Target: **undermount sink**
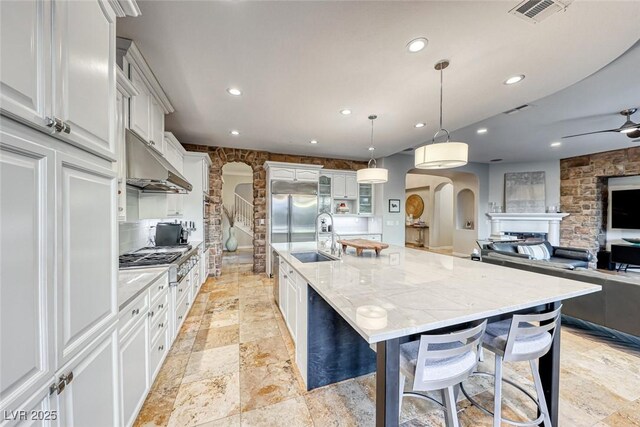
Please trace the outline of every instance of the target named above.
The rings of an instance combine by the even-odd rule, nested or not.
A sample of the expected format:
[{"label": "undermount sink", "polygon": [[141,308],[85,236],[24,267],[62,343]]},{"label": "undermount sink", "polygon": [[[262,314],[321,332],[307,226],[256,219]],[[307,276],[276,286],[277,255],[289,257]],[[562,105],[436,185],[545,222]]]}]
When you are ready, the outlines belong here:
[{"label": "undermount sink", "polygon": [[338,260],[326,254],[316,251],[311,251],[309,252],[304,252],[292,253],[291,255],[301,262],[304,263],[312,263],[332,261]]}]

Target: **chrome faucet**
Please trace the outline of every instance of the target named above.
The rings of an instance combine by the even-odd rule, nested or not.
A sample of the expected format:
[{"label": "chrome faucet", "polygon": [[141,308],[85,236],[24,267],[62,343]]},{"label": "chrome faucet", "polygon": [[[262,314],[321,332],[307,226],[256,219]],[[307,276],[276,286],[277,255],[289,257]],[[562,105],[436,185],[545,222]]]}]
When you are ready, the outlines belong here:
[{"label": "chrome faucet", "polygon": [[316,216],[315,223],[315,237],[317,245],[319,245],[319,228],[318,221],[323,215],[327,215],[331,221],[331,244],[330,251],[332,255],[337,255],[339,258],[341,255],[341,251],[337,242],[334,222],[334,218],[332,214],[327,212],[321,212]]}]

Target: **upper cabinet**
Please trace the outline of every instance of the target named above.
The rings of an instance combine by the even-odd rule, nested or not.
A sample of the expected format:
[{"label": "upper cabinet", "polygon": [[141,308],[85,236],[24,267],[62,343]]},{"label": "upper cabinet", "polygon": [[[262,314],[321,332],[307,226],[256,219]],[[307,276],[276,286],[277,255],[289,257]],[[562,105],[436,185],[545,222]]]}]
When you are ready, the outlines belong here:
[{"label": "upper cabinet", "polygon": [[175,111],[164,91],[138,48],[133,41],[122,38],[117,38],[117,63],[128,77],[138,93],[137,95],[131,97],[129,116],[129,129],[134,132],[162,155],[166,155],[166,147],[164,131],[164,115]]},{"label": "upper cabinet", "polygon": [[[2,2],[0,34],[2,58],[13,58],[2,62],[0,76],[0,106],[3,113],[48,133],[53,133],[58,137],[83,149],[110,160],[117,160],[117,150],[114,138],[115,126],[114,106],[116,101],[115,65],[115,13],[107,0],[96,0],[77,2],[35,0],[23,2]],[[85,67],[79,64],[92,64]]]},{"label": "upper cabinet", "polygon": [[115,136],[118,156],[117,163],[118,185],[117,191],[118,197],[118,221],[127,221],[127,202],[126,179],[127,172],[126,163],[126,152],[125,135],[129,114],[129,101],[130,97],[137,95],[137,91],[120,68],[114,67],[116,71],[117,88],[116,97]]},{"label": "upper cabinet", "polygon": [[332,186],[333,194],[333,199],[357,199],[358,195],[358,186],[356,177],[355,173],[334,173]]},{"label": "upper cabinet", "polygon": [[288,163],[267,161],[265,163],[265,167],[268,171],[269,180],[304,182],[318,182],[320,173],[321,166],[315,165]]}]

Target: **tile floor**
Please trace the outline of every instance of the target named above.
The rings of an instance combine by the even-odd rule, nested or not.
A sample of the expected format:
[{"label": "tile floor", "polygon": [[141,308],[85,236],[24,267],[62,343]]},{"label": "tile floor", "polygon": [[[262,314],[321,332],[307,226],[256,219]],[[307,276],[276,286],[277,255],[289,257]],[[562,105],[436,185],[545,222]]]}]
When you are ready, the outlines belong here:
[{"label": "tile floor", "polygon": [[[227,258],[221,278],[210,279],[203,287],[158,376],[136,422],[136,426],[374,426],[375,378],[373,374],[307,392],[303,388],[299,374],[293,360],[293,345],[279,311],[272,302],[272,281],[263,275],[251,274],[251,265],[234,263]],[[580,332],[563,328],[560,426],[630,427],[640,425],[640,353],[613,345]],[[401,420],[403,427],[443,426],[443,415],[435,404],[413,398],[405,398]],[[516,418],[533,415],[532,403],[509,387],[505,387],[505,416]],[[458,405],[462,426],[490,426],[492,420],[461,397]],[[467,385],[467,389],[480,401],[490,405],[492,394],[490,381],[477,379]],[[507,377],[532,388],[526,364],[508,364],[505,370]],[[490,370],[494,360],[488,354],[482,370]]]}]

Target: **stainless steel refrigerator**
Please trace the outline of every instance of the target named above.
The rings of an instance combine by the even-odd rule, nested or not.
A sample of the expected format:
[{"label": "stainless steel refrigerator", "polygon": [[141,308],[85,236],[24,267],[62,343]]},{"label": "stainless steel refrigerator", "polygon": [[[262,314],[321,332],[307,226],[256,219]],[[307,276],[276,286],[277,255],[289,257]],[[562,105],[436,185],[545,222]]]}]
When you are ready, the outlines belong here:
[{"label": "stainless steel refrigerator", "polygon": [[317,198],[318,188],[317,183],[307,182],[272,181],[271,186],[271,243],[278,243],[315,241],[315,219],[317,215]]}]

